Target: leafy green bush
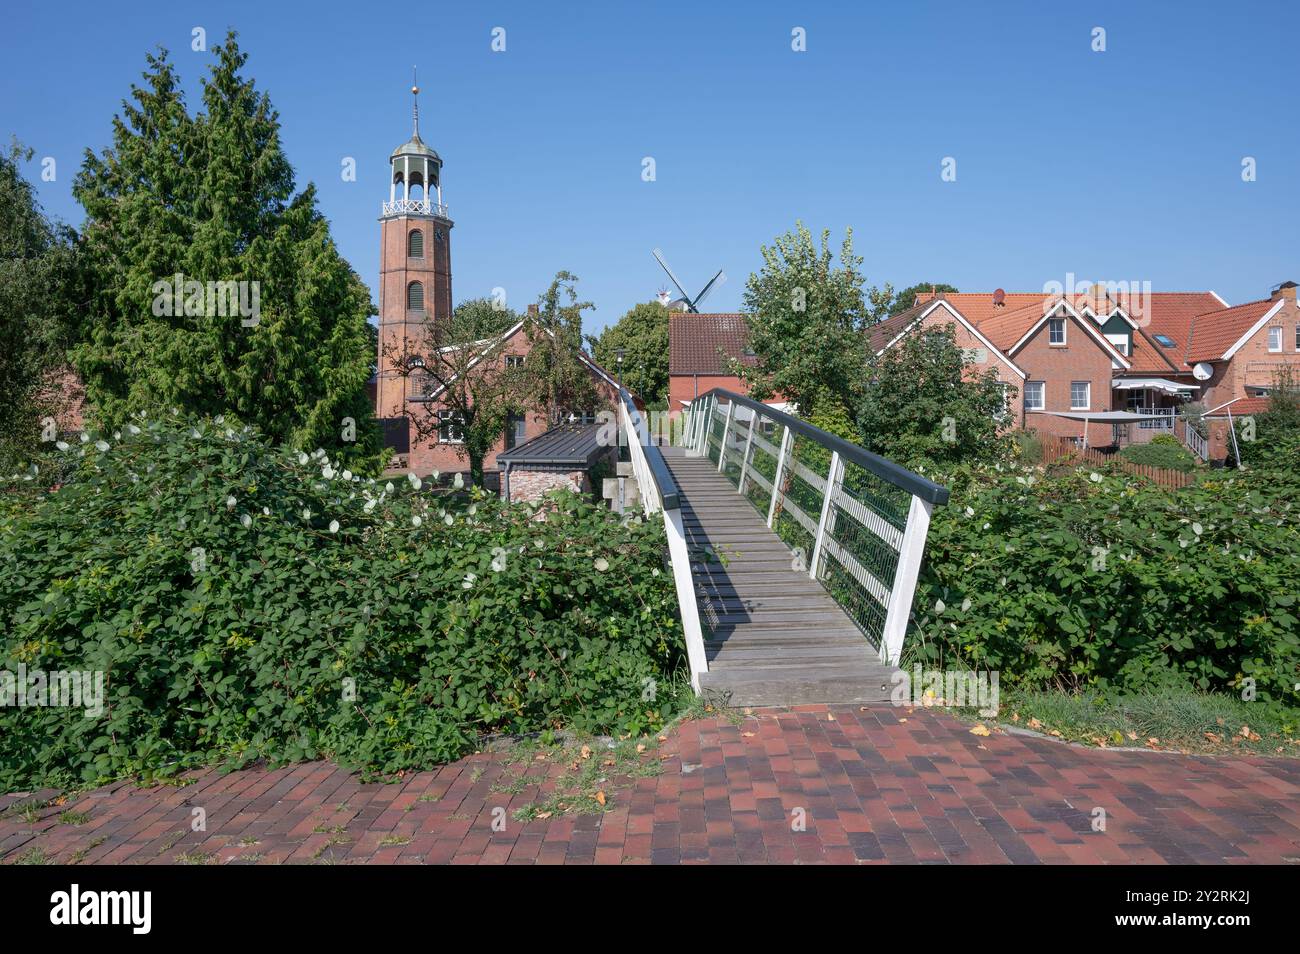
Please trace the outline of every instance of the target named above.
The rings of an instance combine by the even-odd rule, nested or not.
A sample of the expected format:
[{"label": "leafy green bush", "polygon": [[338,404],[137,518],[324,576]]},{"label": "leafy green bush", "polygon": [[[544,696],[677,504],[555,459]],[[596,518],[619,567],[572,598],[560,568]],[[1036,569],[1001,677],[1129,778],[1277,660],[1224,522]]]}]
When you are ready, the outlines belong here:
[{"label": "leafy green bush", "polygon": [[1137,479],[1082,470],[1055,476],[1013,465],[956,479],[951,503],[935,510],[914,609],[916,626],[909,650],[919,662],[950,667],[999,670],[1005,684],[1026,689],[1104,687],[1144,691],[1170,685],[1239,692],[1251,677],[1261,697],[1296,703],[1300,671],[1300,635],[1295,603],[1300,589],[1300,511],[1295,474],[1221,474],[1174,493]]},{"label": "leafy green bush", "polygon": [[1195,468],[1195,458],[1175,441],[1174,446],[1164,442],[1157,443],[1158,438],[1149,443],[1128,445],[1119,452],[1123,459],[1134,464],[1187,472]]},{"label": "leafy green bush", "polygon": [[1149,446],[1155,446],[1181,448],[1182,445],[1178,438],[1171,434],[1165,433],[1161,433],[1152,437],[1149,442]]},{"label": "leafy green bush", "polygon": [[0,488],[0,670],[103,671],[105,712],[97,719],[71,708],[0,708],[0,791],[46,784],[90,783],[131,773],[166,773],[205,763],[283,762],[322,757],[385,773],[458,757],[489,732],[523,732],[567,725],[582,731],[636,732],[659,727],[682,644],[671,575],[662,569],[663,529],[653,521],[621,524],[615,516],[572,495],[558,495],[540,508],[507,505],[477,492],[435,495],[404,480],[378,483],[356,477],[324,457],[273,447],[248,429],[170,418],[133,423],[126,431],[65,449],[78,464],[69,482],[51,492],[31,473]]},{"label": "leafy green bush", "polygon": [[1036,432],[1027,430],[1016,430],[1011,433],[1013,444],[1013,453],[1020,462],[1026,464],[1034,464],[1041,463],[1043,458],[1043,449],[1042,440]]}]

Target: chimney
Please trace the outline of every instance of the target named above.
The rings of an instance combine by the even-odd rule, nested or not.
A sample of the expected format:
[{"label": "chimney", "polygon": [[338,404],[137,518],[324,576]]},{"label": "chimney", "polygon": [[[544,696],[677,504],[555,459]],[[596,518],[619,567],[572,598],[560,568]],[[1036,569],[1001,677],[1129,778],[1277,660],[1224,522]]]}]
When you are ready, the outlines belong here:
[{"label": "chimney", "polygon": [[538,315],[538,305],[534,303],[527,306],[527,314],[534,317]]},{"label": "chimney", "polygon": [[1276,301],[1282,299],[1286,299],[1292,301],[1296,301],[1297,295],[1297,283],[1293,281],[1285,281],[1274,287],[1271,293],[1271,300]]}]

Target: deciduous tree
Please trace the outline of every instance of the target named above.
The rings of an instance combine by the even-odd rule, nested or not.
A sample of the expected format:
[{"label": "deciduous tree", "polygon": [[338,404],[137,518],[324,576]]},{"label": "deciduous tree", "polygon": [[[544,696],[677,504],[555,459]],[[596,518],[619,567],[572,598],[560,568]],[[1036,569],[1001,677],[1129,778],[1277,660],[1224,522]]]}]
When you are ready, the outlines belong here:
[{"label": "deciduous tree", "polygon": [[[622,384],[631,392],[640,396],[651,406],[666,406],[668,398],[669,370],[669,310],[657,301],[637,304],[597,337],[590,339],[593,354],[597,362],[608,371],[618,373]],[[619,348],[625,352],[620,366],[616,360]]]}]

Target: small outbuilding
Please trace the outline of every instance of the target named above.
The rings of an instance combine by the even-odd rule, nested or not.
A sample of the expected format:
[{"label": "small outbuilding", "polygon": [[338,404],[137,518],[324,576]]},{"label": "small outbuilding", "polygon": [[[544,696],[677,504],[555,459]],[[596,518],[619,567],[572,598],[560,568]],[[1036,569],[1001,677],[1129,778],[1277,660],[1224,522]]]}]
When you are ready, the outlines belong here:
[{"label": "small outbuilding", "polygon": [[591,494],[596,481],[607,472],[614,473],[618,451],[617,443],[603,439],[602,431],[607,435],[611,428],[600,424],[571,423],[557,426],[496,456],[501,476],[501,494],[508,502],[535,501],[552,489],[563,488],[582,494]]}]

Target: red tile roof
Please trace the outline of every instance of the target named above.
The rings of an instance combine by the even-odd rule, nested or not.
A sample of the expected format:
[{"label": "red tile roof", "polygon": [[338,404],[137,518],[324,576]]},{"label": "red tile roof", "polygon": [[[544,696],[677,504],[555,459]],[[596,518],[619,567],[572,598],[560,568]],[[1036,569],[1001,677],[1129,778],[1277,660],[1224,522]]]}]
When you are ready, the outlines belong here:
[{"label": "red tile roof", "polygon": [[1245,397],[1232,402],[1225,407],[1216,410],[1205,416],[1215,418],[1227,418],[1229,410],[1234,418],[1263,414],[1268,408],[1272,398],[1265,396]]},{"label": "red tile roof", "polygon": [[[1211,292],[1153,292],[1148,295],[1108,294],[1103,288],[1074,297],[1071,303],[1078,311],[1089,306],[1098,316],[1106,316],[1117,305],[1138,325],[1130,357],[1131,373],[1186,373],[1196,358],[1185,364],[1192,325],[1198,316],[1227,312],[1220,299]],[[992,293],[950,293],[938,296],[925,292],[917,295],[917,303],[927,303],[939,296],[947,300],[1001,350],[1009,349],[1041,317],[1044,304],[1055,299],[1041,292],[1005,293],[1002,305],[994,304]],[[1166,335],[1176,343],[1172,348],[1163,347],[1153,339],[1156,334]],[[1223,349],[1235,342],[1235,337]]]},{"label": "red tile roof", "polygon": [[744,315],[737,313],[675,313],[670,316],[670,374],[730,374],[729,359],[736,358],[746,365],[756,364],[756,358],[744,355],[749,345],[749,329]]},{"label": "red tile roof", "polygon": [[1276,302],[1265,299],[1228,308],[1222,308],[1196,316],[1191,320],[1186,359],[1189,364],[1220,359]]}]

